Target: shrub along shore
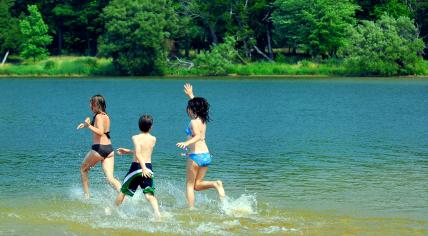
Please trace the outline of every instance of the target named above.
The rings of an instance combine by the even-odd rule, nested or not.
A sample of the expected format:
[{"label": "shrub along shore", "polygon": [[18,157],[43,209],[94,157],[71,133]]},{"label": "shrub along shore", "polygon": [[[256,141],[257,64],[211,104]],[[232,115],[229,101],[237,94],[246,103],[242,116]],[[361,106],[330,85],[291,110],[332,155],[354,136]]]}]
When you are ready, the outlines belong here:
[{"label": "shrub along shore", "polygon": [[[113,66],[112,59],[91,57],[61,56],[63,57],[50,57],[44,60],[33,63],[34,62],[7,63],[3,66],[0,66],[0,77],[80,77],[103,76],[117,76],[119,75]],[[365,76],[364,72],[358,73],[348,71],[341,61],[327,62],[314,62],[307,60],[303,60],[295,63],[277,62],[258,62],[243,64],[235,64],[227,66],[224,73],[215,74],[219,76],[257,76],[300,77],[317,77],[340,76]],[[164,70],[164,76],[190,77],[214,75],[211,71],[193,67],[191,68],[170,67]],[[428,61],[423,61],[417,65],[417,73],[409,76],[428,76]]]}]

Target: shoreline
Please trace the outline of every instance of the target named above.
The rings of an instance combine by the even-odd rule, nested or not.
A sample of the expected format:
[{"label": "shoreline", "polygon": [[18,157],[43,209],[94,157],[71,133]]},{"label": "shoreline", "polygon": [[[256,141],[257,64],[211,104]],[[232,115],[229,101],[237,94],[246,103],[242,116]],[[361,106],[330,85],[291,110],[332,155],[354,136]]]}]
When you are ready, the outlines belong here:
[{"label": "shoreline", "polygon": [[113,66],[111,58],[94,57],[84,56],[51,56],[43,60],[33,63],[26,61],[18,63],[7,63],[0,67],[0,79],[5,78],[54,78],[58,79],[89,78],[98,78],[102,77],[117,78],[139,78],[143,79],[154,78],[163,78],[204,79],[208,80],[227,79],[310,79],[335,78],[420,78],[424,79],[428,78],[428,61],[419,64],[418,72],[413,75],[407,75],[403,76],[395,75],[391,76],[379,75],[374,76],[363,73],[360,75],[346,69],[344,65],[340,62],[329,64],[308,61],[292,63],[281,62],[269,63],[263,61],[250,63],[245,65],[237,64],[225,68],[224,74],[213,75],[207,70],[195,68],[191,70],[176,68],[165,68],[164,75],[154,76],[141,76],[119,75],[117,70]]},{"label": "shoreline", "polygon": [[8,75],[0,74],[0,80],[3,79],[87,79],[112,78],[137,79],[197,79],[204,80],[239,79],[253,79],[257,80],[270,79],[356,79],[354,78],[363,79],[372,79],[370,78],[380,79],[428,79],[428,75],[417,75],[395,76],[354,76],[336,75],[314,74],[309,74],[305,75],[300,74],[291,75],[293,74],[285,75],[278,74],[274,75],[269,74],[263,75],[242,75],[234,74],[209,76],[205,75],[174,75],[152,76],[135,76],[113,75],[86,75],[76,74],[64,75],[32,74],[20,75],[16,74]]}]

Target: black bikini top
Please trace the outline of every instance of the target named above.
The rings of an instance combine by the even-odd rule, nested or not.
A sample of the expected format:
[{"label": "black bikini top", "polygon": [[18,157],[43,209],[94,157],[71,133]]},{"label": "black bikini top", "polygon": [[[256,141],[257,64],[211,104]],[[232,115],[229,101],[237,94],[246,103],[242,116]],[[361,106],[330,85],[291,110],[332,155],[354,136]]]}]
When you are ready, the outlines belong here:
[{"label": "black bikini top", "polygon": [[[98,113],[94,115],[92,121],[91,120],[91,125],[94,126],[96,116],[100,113]],[[108,137],[106,138],[110,139],[110,131],[109,131],[105,133],[104,134]]]}]

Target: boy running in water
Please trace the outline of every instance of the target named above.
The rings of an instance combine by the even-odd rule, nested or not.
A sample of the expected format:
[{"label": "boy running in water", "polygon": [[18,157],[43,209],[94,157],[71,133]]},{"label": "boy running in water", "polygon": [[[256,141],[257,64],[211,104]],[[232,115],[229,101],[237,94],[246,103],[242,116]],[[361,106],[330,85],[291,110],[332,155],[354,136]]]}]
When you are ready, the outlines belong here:
[{"label": "boy running in water", "polygon": [[154,195],[155,189],[153,179],[153,171],[151,163],[151,156],[157,139],[149,133],[151,130],[153,122],[153,118],[149,115],[142,115],[139,120],[139,128],[142,133],[132,136],[132,140],[134,145],[134,151],[126,148],[118,148],[117,151],[120,155],[125,154],[134,154],[133,162],[124,180],[119,194],[115,202],[116,206],[120,206],[126,195],[132,197],[139,185],[141,187],[146,198],[151,205],[157,218],[160,218],[160,214],[157,200]]}]

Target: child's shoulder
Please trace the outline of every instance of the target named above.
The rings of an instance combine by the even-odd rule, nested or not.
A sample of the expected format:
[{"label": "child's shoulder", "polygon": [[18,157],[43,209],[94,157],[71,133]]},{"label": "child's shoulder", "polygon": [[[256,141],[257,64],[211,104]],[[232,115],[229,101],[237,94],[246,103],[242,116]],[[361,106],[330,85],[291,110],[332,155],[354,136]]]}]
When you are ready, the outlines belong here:
[{"label": "child's shoulder", "polygon": [[152,139],[155,143],[156,141],[156,137],[151,134],[149,134],[150,139]]},{"label": "child's shoulder", "polygon": [[198,118],[194,119],[193,118],[190,122],[190,125],[194,126],[198,126],[203,124],[202,120]]},{"label": "child's shoulder", "polygon": [[143,142],[144,141],[151,140],[155,142],[156,142],[156,137],[150,134],[150,133],[145,134],[139,133],[141,134],[137,134],[132,136],[132,140],[137,141]]},{"label": "child's shoulder", "polygon": [[131,140],[137,141],[141,140],[142,136],[141,134],[136,134],[131,137],[133,139]]}]

